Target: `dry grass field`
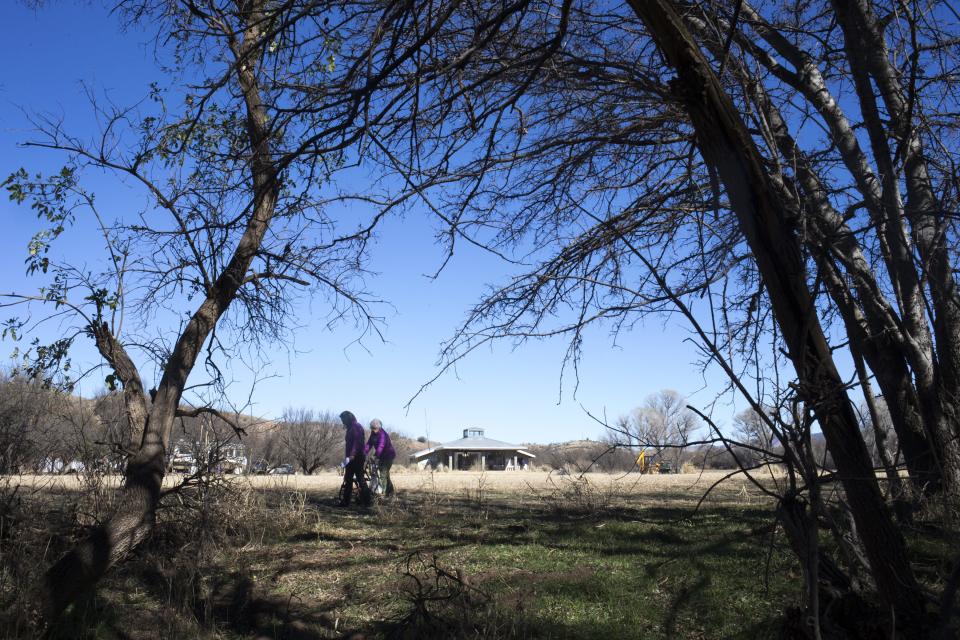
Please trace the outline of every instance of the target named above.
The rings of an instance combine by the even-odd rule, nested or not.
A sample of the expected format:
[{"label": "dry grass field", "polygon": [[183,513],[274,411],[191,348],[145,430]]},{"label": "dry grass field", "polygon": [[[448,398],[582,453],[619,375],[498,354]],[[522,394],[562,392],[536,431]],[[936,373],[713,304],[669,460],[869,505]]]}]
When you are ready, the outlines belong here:
[{"label": "dry grass field", "polygon": [[[397,490],[403,492],[428,491],[453,494],[480,489],[497,495],[518,497],[552,491],[576,478],[595,488],[613,491],[626,497],[663,496],[683,501],[697,500],[712,487],[710,502],[724,501],[743,502],[758,497],[756,488],[741,474],[715,470],[692,473],[655,475],[632,473],[621,474],[587,473],[573,476],[541,471],[504,471],[486,472],[464,471],[431,473],[399,468],[393,470],[392,477]],[[325,493],[335,495],[343,478],[335,472],[322,472],[312,475],[265,475],[225,476],[229,482],[259,490],[303,491],[318,495]],[[27,487],[57,491],[77,490],[83,486],[83,476],[72,475],[26,475],[11,477],[7,480]],[[773,471],[753,475],[765,481],[776,481],[780,473]],[[164,485],[171,488],[182,479],[183,475],[168,474]],[[106,486],[118,487],[121,476],[105,476],[102,480]]]},{"label": "dry grass field", "polygon": [[[798,599],[800,571],[777,535],[767,499],[740,477],[727,478],[698,506],[705,491],[725,476],[717,472],[655,476],[590,474],[580,477],[535,472],[427,473],[400,471],[394,475],[399,497],[367,508],[335,508],[332,502],[341,479],[337,474],[238,477],[167,497],[153,540],[110,574],[92,601],[72,612],[69,622],[50,637],[129,639],[166,638],[426,638],[778,638],[786,612]],[[37,476],[6,479],[5,496],[15,490],[19,518],[7,516],[0,542],[0,638],[29,637],[37,631],[31,624],[25,589],[47,563],[109,509],[116,480]]]}]

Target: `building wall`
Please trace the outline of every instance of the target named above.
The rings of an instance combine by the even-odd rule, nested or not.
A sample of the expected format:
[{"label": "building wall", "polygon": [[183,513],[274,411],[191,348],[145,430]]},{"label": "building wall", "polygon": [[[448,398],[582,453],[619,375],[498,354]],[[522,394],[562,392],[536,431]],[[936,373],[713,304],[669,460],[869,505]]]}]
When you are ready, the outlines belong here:
[{"label": "building wall", "polygon": [[457,456],[452,461],[452,470],[469,470],[478,471],[482,469],[491,471],[517,469],[529,466],[531,462],[529,458],[521,455],[515,451],[503,451],[481,452],[474,451],[464,452],[456,452],[452,450],[446,450],[430,454],[427,464],[431,469],[451,468],[451,456]]}]

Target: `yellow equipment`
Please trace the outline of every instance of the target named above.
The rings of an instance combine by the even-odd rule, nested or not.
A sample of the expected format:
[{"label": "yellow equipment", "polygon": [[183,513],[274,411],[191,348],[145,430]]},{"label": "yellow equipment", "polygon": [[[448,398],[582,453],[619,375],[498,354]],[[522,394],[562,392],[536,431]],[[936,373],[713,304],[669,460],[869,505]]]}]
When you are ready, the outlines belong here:
[{"label": "yellow equipment", "polygon": [[659,460],[656,453],[648,457],[645,449],[642,449],[636,459],[636,464],[640,473],[645,474],[651,474],[668,473],[672,470],[669,464]]},{"label": "yellow equipment", "polygon": [[642,449],[639,454],[636,460],[636,463],[641,474],[647,472],[647,464],[646,453],[645,449]]}]

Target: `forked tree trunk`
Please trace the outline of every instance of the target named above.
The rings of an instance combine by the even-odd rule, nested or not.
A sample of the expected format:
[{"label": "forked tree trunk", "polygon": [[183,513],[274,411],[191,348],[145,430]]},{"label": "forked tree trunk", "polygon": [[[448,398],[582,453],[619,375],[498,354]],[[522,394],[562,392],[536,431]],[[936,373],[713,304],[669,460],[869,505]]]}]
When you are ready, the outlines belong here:
[{"label": "forked tree trunk", "polygon": [[239,291],[275,213],[280,185],[271,154],[268,115],[261,99],[255,71],[259,61],[261,31],[264,27],[263,15],[250,9],[247,15],[248,25],[240,40],[231,39],[237,84],[242,92],[247,114],[247,130],[250,141],[250,166],[253,189],[250,217],[231,258],[182,332],[167,362],[148,416],[146,398],[136,368],[122,346],[104,324],[90,327],[98,347],[123,383],[128,415],[143,416],[143,433],[139,450],[128,463],[120,498],[112,517],[51,567],[39,587],[39,596],[45,617],[49,620],[55,619],[71,604],[90,592],[109,568],[145,539],[153,528],[165,470],[166,438],[171,431],[178,406],[188,378],[206,340]]},{"label": "forked tree trunk", "polygon": [[156,437],[157,430],[152,427],[163,420],[159,406],[155,405],[150,412],[139,373],[126,351],[105,323],[95,322],[89,329],[99,351],[112,368],[123,386],[124,407],[132,432],[141,434],[141,445],[137,455],[128,462],[124,488],[112,518],[53,565],[44,576],[39,593],[40,606],[47,619],[54,619],[69,605],[88,593],[108,568],[144,539],[152,529],[164,471],[164,442]]},{"label": "forked tree trunk", "polygon": [[920,635],[926,623],[925,607],[908,559],[904,539],[894,524],[874,476],[873,467],[842,380],[835,367],[806,280],[806,270],[800,247],[785,215],[785,203],[779,201],[771,187],[759,153],[739,115],[697,45],[668,0],[629,0],[630,6],[646,25],[668,63],[678,74],[673,86],[692,119],[703,158],[719,172],[734,212],[754,255],[798,377],[802,397],[810,402],[838,468],[838,473],[863,541],[872,574],[884,605],[895,612],[899,628]]}]

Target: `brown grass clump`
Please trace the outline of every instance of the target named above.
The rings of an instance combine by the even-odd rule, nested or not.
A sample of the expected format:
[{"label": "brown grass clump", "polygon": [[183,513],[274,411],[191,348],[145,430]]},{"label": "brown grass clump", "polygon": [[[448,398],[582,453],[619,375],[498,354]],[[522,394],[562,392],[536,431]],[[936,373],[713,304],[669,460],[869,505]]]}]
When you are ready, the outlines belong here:
[{"label": "brown grass clump", "polygon": [[452,638],[470,639],[526,637],[527,631],[522,616],[516,616],[496,605],[493,598],[481,588],[474,585],[469,577],[462,569],[444,566],[435,554],[427,558],[423,553],[416,552],[409,555],[400,570],[402,577],[400,595],[406,606],[402,613],[382,626],[385,638],[389,640],[438,640]]},{"label": "brown grass clump", "polygon": [[549,474],[546,489],[536,489],[531,486],[531,493],[540,501],[546,505],[556,514],[595,515],[606,511],[616,504],[623,494],[622,487],[615,483],[603,483],[593,482],[587,475]]},{"label": "brown grass clump", "polygon": [[93,599],[69,610],[56,628],[40,629],[32,588],[39,583],[43,569],[108,515],[117,492],[115,483],[101,477],[62,478],[41,483],[34,477],[23,483],[14,477],[0,480],[0,636],[2,640],[45,636],[49,638],[215,638],[224,632],[272,634],[282,628],[289,638],[317,638],[310,628],[327,625],[328,620],[301,611],[297,602],[262,591],[246,570],[248,556],[292,531],[312,527],[317,516],[305,491],[264,491],[214,474],[191,480],[187,485],[168,490],[158,511],[156,527],[150,539],[108,576]]}]

